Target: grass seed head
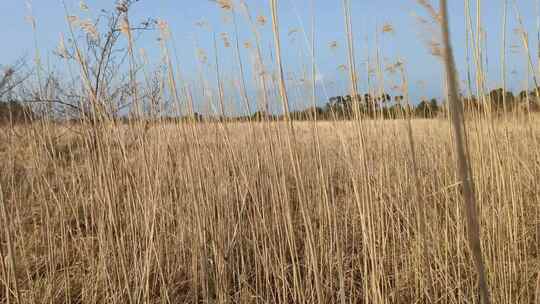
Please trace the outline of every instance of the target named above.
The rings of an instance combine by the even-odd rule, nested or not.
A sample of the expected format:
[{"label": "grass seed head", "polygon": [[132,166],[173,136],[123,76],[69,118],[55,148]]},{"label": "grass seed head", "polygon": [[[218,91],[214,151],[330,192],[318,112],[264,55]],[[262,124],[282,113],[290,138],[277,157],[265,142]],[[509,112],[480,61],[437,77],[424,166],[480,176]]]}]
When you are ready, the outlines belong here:
[{"label": "grass seed head", "polygon": [[261,26],[265,26],[267,22],[267,18],[263,15],[259,15],[258,17],[257,15],[257,23]]},{"label": "grass seed head", "polygon": [[88,6],[84,1],[80,1],[79,3],[79,7],[81,10],[82,11],[89,11],[89,7]]}]

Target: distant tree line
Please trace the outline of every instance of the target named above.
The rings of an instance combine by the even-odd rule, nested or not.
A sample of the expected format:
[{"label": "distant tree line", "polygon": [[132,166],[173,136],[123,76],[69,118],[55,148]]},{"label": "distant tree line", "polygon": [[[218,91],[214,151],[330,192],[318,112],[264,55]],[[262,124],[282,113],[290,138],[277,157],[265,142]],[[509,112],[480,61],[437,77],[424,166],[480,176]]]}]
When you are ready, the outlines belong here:
[{"label": "distant tree line", "polygon": [[518,95],[514,95],[511,91],[505,91],[501,88],[492,90],[488,95],[483,98],[478,98],[474,96],[463,98],[464,110],[470,112],[476,112],[491,111],[496,113],[505,112],[525,111],[536,112],[540,111],[540,87],[529,91],[523,90]]},{"label": "distant tree line", "polygon": [[12,123],[15,124],[19,124],[23,123],[28,122],[34,119],[34,114],[30,107],[19,102],[14,101],[4,102],[0,102],[0,125],[4,125]]},{"label": "distant tree line", "polygon": [[[359,95],[355,98],[350,95],[331,97],[325,105],[291,112],[289,117],[293,120],[349,120],[354,119],[358,116],[364,119],[394,119],[406,117],[423,118],[433,118],[447,116],[445,101],[440,102],[435,98],[428,100],[422,100],[415,105],[408,105],[402,95],[391,96],[385,93],[375,97],[369,94]],[[516,95],[511,92],[500,89],[495,89],[481,98],[474,96],[462,98],[464,112],[469,113],[483,113],[488,110],[492,113],[517,112],[540,112],[539,90],[523,91]],[[31,107],[32,100],[13,101],[15,100],[3,101],[0,95],[0,124],[13,123],[21,123],[36,119],[39,115]],[[213,122],[244,121],[284,120],[284,115],[274,115],[259,111],[249,116],[229,117],[204,116],[196,112],[192,115],[183,117],[167,116],[160,117],[156,122],[194,122],[209,121]],[[125,117],[118,117],[119,122],[128,122],[131,118]]]},{"label": "distant tree line", "polygon": [[[324,106],[310,107],[303,110],[290,112],[290,117],[294,120],[309,120],[315,118],[322,120],[336,119],[341,120],[347,120],[354,119],[357,115],[361,118],[369,118],[394,119],[403,117],[426,118],[443,117],[447,115],[446,101],[440,101],[435,98],[428,100],[424,99],[416,104],[410,104],[405,101],[403,95],[391,96],[385,93],[378,96],[373,96],[369,94],[359,95],[355,98],[350,95],[331,97]],[[480,98],[475,96],[467,97],[462,96],[463,108],[466,113],[482,113],[489,112],[497,114],[522,111],[540,112],[540,88],[521,92],[516,96],[511,92],[499,88]],[[263,112],[257,112],[251,116],[251,120],[273,119],[278,120],[283,119],[283,115],[270,115]]]},{"label": "distant tree line", "polygon": [[12,96],[13,90],[25,81],[28,77],[27,75],[21,76],[17,75],[17,71],[22,67],[24,61],[20,60],[14,67],[7,68],[0,72],[0,126],[5,124],[12,123],[16,124],[25,122],[35,117],[31,107],[20,102],[15,101]]}]

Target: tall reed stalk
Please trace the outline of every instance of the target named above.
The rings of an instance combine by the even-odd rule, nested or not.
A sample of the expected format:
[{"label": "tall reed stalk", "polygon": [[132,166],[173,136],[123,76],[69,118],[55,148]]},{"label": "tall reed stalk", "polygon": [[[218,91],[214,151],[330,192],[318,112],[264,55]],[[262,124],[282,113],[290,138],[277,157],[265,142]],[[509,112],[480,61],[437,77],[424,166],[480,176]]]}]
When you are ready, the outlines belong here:
[{"label": "tall reed stalk", "polygon": [[474,182],[471,170],[470,157],[467,153],[465,139],[465,121],[463,115],[463,109],[459,99],[458,78],[450,39],[448,7],[446,0],[440,0],[441,20],[441,28],[443,44],[443,56],[448,86],[448,92],[457,158],[457,166],[458,172],[462,185],[463,196],[465,203],[465,214],[468,226],[468,236],[469,246],[472,253],[474,262],[479,279],[480,296],[482,303],[489,304],[490,300],[485,265],[482,253],[479,218],[477,212],[476,200],[474,190]]}]

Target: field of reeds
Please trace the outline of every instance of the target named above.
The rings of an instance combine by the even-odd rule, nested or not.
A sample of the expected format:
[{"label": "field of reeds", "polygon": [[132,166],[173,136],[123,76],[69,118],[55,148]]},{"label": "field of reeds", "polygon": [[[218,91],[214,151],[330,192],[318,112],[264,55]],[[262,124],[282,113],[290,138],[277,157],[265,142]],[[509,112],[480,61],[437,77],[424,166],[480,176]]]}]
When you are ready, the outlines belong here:
[{"label": "field of reeds", "polygon": [[[405,121],[295,123],[293,136],[284,123],[193,124],[160,124],[144,131],[135,127],[102,126],[99,143],[85,141],[84,128],[75,126],[80,135],[63,126],[39,124],[1,131],[1,150],[1,175],[3,227],[9,227],[2,236],[3,252],[2,277],[15,304],[17,297],[22,303],[99,302],[168,302],[173,303],[210,301],[248,303],[338,302],[393,303],[431,302],[458,303],[477,300],[477,285],[466,240],[466,227],[450,124],[443,120],[419,120],[412,123],[416,153],[411,154]],[[485,261],[494,303],[536,303],[540,298],[539,280],[540,252],[539,194],[540,158],[538,149],[540,130],[537,120],[498,122],[493,129],[488,121],[471,121],[468,125],[469,150],[478,201]],[[3,288],[1,294],[4,299],[9,292]]]},{"label": "field of reeds", "polygon": [[[419,112],[431,111],[428,119],[418,117],[418,108],[410,98],[406,61],[399,58],[392,68],[398,76],[400,95],[391,102],[382,88],[375,84],[366,95],[360,92],[350,2],[343,0],[349,82],[348,96],[317,111],[315,32],[311,37],[311,83],[306,83],[302,97],[312,109],[293,116],[281,56],[278,0],[269,0],[270,16],[251,17],[245,1],[216,1],[236,26],[236,18],[246,18],[256,42],[248,47],[255,61],[252,73],[259,92],[253,101],[247,92],[244,73],[250,66],[242,61],[237,35],[219,35],[226,48],[237,49],[237,94],[245,111],[241,117],[228,117],[226,91],[214,34],[215,59],[209,76],[201,71],[201,77],[214,77],[216,86],[203,87],[201,97],[192,92],[198,88],[182,82],[169,41],[172,34],[162,19],[134,27],[127,15],[137,1],[120,1],[107,20],[108,31],[95,24],[65,13],[72,40],[62,42],[59,54],[76,76],[64,83],[39,67],[27,76],[12,68],[4,73],[0,87],[20,99],[23,106],[10,103],[0,115],[0,239],[0,303],[480,303],[540,303],[540,116],[535,112],[540,103],[539,87],[527,88],[517,98],[507,91],[504,71],[501,90],[486,90],[481,45],[469,15],[466,19],[471,58],[469,87],[460,89],[450,34],[445,0],[435,7],[427,1],[418,1],[427,16],[420,22],[437,33],[427,44],[445,70],[445,103],[426,107]],[[154,74],[136,52],[135,35],[147,30],[159,31],[163,70]],[[265,68],[257,26],[272,27],[275,69]],[[526,31],[521,27],[522,46],[534,83],[536,79]],[[518,6],[504,0],[504,21],[514,12],[521,25]],[[214,113],[203,116],[193,110],[197,103],[207,103]],[[124,67],[114,64],[115,52],[124,52]],[[274,101],[281,112],[270,115],[269,106]],[[203,51],[198,52],[202,66],[209,59]],[[77,30],[85,34],[85,41],[74,34]],[[388,23],[381,32],[394,31]]]}]

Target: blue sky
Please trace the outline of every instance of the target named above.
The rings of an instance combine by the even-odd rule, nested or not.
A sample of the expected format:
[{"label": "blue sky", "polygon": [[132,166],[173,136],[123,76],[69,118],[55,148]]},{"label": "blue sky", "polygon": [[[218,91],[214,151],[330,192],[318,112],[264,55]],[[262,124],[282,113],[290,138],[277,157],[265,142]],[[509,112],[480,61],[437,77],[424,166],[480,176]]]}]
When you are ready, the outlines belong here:
[{"label": "blue sky", "polygon": [[[413,0],[352,0],[352,13],[358,65],[358,69],[365,70],[362,64],[369,49],[371,59],[375,58],[375,29],[387,23],[391,23],[396,33],[380,35],[380,45],[383,60],[388,63],[395,62],[399,56],[406,61],[411,93],[416,100],[422,96],[442,96],[442,71],[438,60],[429,54],[422,37],[429,36],[414,16],[427,16],[424,9]],[[209,58],[213,58],[211,30],[198,28],[194,23],[203,20],[218,34],[228,32],[232,41],[234,29],[229,17],[212,2],[205,0],[142,0],[133,7],[131,20],[153,17],[167,21],[173,36],[181,68],[186,77],[195,81],[197,77],[196,45],[205,50]],[[337,67],[347,63],[342,0],[315,0],[316,46],[320,100],[324,100],[323,81],[330,96],[346,93],[346,74]],[[285,73],[300,75],[303,63],[309,64],[308,48],[301,29],[311,34],[312,0],[279,0],[279,14],[282,38]],[[1,0],[0,5],[0,26],[3,45],[0,49],[0,64],[8,64],[25,54],[31,59],[34,52],[34,41],[31,27],[25,16],[29,16],[28,0]],[[30,6],[37,22],[37,42],[43,59],[51,69],[60,68],[61,64],[50,52],[58,45],[60,34],[67,31],[63,5],[61,0],[32,0]],[[501,84],[500,64],[503,0],[483,0],[482,22],[487,34],[488,85],[492,88]],[[453,40],[461,79],[465,78],[464,0],[450,0],[450,9]],[[508,80],[513,90],[522,90],[526,76],[525,59],[522,52],[508,52]],[[518,7],[530,36],[533,58],[536,53],[536,0],[517,0]],[[87,19],[101,10],[113,8],[114,0],[85,0],[90,12],[82,12],[79,8],[79,0],[65,0],[70,13]],[[158,33],[148,33],[137,41],[137,48],[144,48],[157,65],[159,57]],[[226,49],[221,44],[219,50],[224,72],[230,75],[238,75],[232,48]],[[508,16],[508,51],[512,45],[522,45],[514,30],[517,26],[515,11],[511,5]],[[270,20],[269,0],[246,0],[253,15],[264,15]],[[261,29],[265,57],[269,62],[272,39],[271,27],[269,23]],[[238,13],[241,45],[246,41],[255,42],[243,15]],[[250,79],[250,56],[247,50],[242,49],[248,77]],[[398,83],[389,76],[385,81],[385,86],[389,88]],[[328,47],[332,41],[337,41],[337,48]],[[360,87],[365,86],[366,79],[362,76]],[[289,36],[293,29],[300,30]],[[252,87],[253,83],[249,80],[247,86]],[[294,89],[289,93],[294,96]]]}]

